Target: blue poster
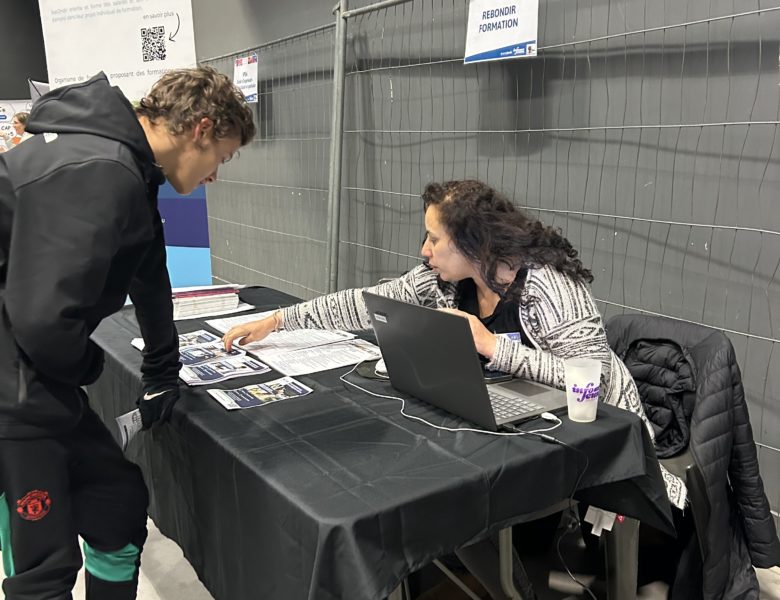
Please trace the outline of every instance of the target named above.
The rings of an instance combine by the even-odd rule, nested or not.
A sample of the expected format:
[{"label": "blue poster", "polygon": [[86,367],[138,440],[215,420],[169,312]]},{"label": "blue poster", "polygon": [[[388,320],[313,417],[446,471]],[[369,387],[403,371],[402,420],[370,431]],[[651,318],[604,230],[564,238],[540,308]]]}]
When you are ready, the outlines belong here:
[{"label": "blue poster", "polygon": [[158,198],[158,206],[163,222],[166,243],[167,261],[172,287],[178,287],[202,285],[210,285],[212,281],[207,209],[204,185],[199,186],[188,196],[179,195],[166,181],[160,188]]}]

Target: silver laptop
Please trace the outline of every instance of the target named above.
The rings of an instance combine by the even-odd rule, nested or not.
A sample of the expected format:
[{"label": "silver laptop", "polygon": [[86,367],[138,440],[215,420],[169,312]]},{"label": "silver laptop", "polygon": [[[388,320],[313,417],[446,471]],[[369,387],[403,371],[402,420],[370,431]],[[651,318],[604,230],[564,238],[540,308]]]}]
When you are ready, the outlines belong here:
[{"label": "silver laptop", "polygon": [[518,379],[503,383],[486,385],[481,364],[467,320],[460,316],[364,292],[364,297],[392,386],[401,391],[495,432],[500,425],[518,422],[547,412],[558,411],[566,408],[566,395],[564,391],[534,382]]}]

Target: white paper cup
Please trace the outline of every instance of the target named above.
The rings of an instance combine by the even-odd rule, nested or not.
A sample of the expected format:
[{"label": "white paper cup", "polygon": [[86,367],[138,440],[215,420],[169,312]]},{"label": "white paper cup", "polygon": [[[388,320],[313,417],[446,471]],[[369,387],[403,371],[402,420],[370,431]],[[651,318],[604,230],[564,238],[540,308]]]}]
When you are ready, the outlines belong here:
[{"label": "white paper cup", "polygon": [[578,422],[590,422],[595,420],[598,406],[601,369],[601,362],[595,359],[583,358],[574,358],[564,360],[568,411],[568,416],[570,420]]}]

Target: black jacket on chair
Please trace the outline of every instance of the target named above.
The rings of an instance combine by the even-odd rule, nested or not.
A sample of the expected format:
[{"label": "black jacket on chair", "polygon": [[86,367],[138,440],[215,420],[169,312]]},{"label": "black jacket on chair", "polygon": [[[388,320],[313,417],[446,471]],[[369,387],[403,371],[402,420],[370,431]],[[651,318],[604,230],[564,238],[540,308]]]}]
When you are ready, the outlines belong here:
[{"label": "black jacket on chair", "polygon": [[751,565],[764,568],[780,565],[780,545],[760,474],[755,445],[739,369],[732,344],[723,333],[706,327],[665,318],[639,315],[620,315],[612,318],[607,325],[607,335],[611,347],[626,364],[637,382],[649,418],[659,434],[661,450],[669,455],[684,450],[689,437],[689,450],[702,476],[709,507],[706,531],[699,535],[703,563],[702,590],[704,599],[758,599],[758,584]]}]

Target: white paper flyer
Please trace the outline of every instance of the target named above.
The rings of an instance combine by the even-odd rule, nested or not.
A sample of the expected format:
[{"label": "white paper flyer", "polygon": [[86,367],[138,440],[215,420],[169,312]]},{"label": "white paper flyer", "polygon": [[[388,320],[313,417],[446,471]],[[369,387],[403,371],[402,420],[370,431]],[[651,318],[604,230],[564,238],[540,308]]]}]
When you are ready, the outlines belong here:
[{"label": "white paper flyer", "polygon": [[226,390],[209,389],[208,393],[213,397],[224,407],[228,410],[244,409],[267,404],[285,399],[303,396],[312,392],[311,388],[290,377],[285,377],[260,384],[255,384],[236,389]]}]

